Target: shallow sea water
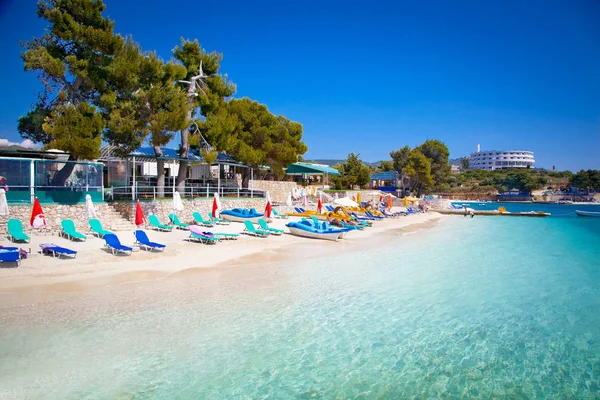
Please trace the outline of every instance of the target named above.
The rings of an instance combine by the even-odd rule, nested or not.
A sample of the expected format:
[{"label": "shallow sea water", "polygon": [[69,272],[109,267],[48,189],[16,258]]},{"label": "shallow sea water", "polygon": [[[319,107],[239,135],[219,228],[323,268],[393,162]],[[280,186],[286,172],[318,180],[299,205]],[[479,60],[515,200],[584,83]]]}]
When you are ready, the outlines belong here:
[{"label": "shallow sea water", "polygon": [[396,233],[393,239],[354,253],[225,271],[189,272],[155,283],[125,285],[45,305],[25,306],[0,315],[0,398],[89,399],[323,399],[486,398],[598,399],[600,388],[600,220],[573,218],[548,218],[450,217],[433,229],[409,234]]}]

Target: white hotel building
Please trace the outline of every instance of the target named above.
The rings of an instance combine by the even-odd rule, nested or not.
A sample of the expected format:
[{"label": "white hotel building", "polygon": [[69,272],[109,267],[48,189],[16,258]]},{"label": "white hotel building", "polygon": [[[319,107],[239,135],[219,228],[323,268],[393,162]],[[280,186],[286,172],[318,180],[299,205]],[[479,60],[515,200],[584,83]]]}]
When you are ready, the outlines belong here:
[{"label": "white hotel building", "polygon": [[470,154],[469,161],[469,169],[480,169],[489,170],[513,168],[532,168],[535,161],[533,152],[521,150],[506,150],[500,151],[494,150],[480,151],[480,147],[478,144],[478,151]]}]

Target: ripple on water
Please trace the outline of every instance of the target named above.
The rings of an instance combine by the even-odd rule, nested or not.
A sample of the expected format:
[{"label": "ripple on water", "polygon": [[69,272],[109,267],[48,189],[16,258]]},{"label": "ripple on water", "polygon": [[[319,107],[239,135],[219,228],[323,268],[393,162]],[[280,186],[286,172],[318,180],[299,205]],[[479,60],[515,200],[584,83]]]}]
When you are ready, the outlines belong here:
[{"label": "ripple on water", "polygon": [[[587,235],[574,239],[579,232],[573,222],[475,218],[456,220],[437,229],[399,238],[397,242],[355,254],[289,264],[252,267],[239,271],[210,272],[210,276],[127,286],[56,304],[37,312],[21,309],[23,321],[0,330],[0,398],[108,398],[131,399],[170,398],[252,399],[379,398],[597,398],[600,366],[600,286],[598,237]],[[538,229],[542,236],[531,236]]]}]

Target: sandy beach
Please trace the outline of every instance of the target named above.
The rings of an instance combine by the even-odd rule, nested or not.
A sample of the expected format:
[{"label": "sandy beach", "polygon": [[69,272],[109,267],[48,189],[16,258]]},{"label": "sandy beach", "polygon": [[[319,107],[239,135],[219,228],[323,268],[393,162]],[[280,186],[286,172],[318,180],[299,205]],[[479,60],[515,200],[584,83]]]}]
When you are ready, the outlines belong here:
[{"label": "sandy beach", "polygon": [[[57,293],[70,293],[108,286],[160,279],[188,269],[229,268],[325,255],[341,251],[345,252],[361,250],[368,239],[389,231],[398,230],[403,232],[427,228],[443,217],[435,212],[373,222],[373,226],[362,231],[351,231],[345,239],[337,242],[321,241],[297,237],[288,233],[267,238],[240,235],[238,240],[222,241],[213,246],[186,241],[190,232],[183,230],[174,230],[170,232],[147,231],[151,240],[167,245],[165,252],[134,251],[132,255],[113,255],[103,249],[104,240],[91,236],[84,242],[73,242],[55,235],[33,235],[30,243],[21,245],[22,248],[31,252],[18,268],[4,267],[0,269],[0,307],[45,300]],[[41,254],[39,244],[52,242],[78,251],[76,259],[61,259]],[[243,231],[243,223],[233,223],[229,225],[205,229],[216,232],[239,233]],[[133,231],[116,232],[123,244],[132,245],[134,241]],[[276,219],[269,225],[285,230],[285,223],[296,218]],[[3,245],[9,245],[10,241],[4,240]],[[388,241],[394,236],[386,236]]]}]

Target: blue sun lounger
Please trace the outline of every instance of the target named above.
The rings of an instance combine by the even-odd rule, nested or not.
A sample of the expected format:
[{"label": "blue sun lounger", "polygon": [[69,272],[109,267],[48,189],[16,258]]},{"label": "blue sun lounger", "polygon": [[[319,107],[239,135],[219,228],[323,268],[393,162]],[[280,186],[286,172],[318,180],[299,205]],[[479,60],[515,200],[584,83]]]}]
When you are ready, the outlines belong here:
[{"label": "blue sun lounger", "polygon": [[15,247],[3,247],[0,251],[0,263],[7,263],[14,262],[18,268],[18,265],[19,267],[21,261],[19,248]]},{"label": "blue sun lounger", "polygon": [[65,256],[75,258],[77,253],[77,251],[62,247],[56,244],[52,243],[45,243],[38,245],[42,248],[42,253],[47,255],[51,255],[54,257],[58,257]]},{"label": "blue sun lounger", "polygon": [[165,249],[166,245],[155,242],[150,241],[146,233],[142,230],[136,230],[134,233],[136,240],[135,244],[138,244],[140,248],[144,248],[151,251],[155,249],[162,251]]},{"label": "blue sun lounger", "polygon": [[131,254],[133,250],[131,247],[125,246],[121,244],[118,238],[115,234],[105,234],[103,238],[104,238],[105,242],[105,248],[111,250],[112,254],[115,255],[119,252],[123,252],[127,254]]}]

